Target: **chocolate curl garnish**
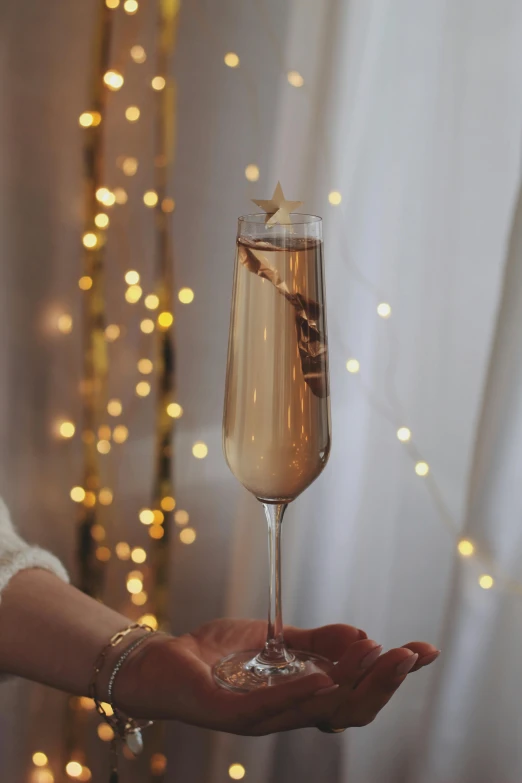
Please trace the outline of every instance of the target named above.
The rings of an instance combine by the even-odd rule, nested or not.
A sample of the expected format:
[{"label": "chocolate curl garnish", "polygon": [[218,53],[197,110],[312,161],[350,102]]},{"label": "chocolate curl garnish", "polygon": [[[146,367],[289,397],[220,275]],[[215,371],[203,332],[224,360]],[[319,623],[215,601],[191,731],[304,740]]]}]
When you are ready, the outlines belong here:
[{"label": "chocolate curl garnish", "polygon": [[294,294],[289,291],[286,283],[282,281],[276,269],[272,267],[265,255],[258,250],[238,242],[238,253],[239,261],[250,271],[260,277],[269,281],[296,311],[296,326],[298,346],[304,380],[315,396],[323,398],[328,396],[327,373],[327,345],[326,336],[322,334],[318,324],[322,321],[321,305],[317,302],[306,298],[298,293]]}]

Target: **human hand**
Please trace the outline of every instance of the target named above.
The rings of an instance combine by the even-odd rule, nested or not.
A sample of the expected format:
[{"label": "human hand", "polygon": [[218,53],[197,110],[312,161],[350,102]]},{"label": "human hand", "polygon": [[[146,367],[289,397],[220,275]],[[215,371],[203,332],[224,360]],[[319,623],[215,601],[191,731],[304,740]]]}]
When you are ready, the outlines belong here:
[{"label": "human hand", "polygon": [[265,621],[224,619],[210,622],[194,632],[177,638],[162,636],[153,637],[131,656],[115,681],[114,701],[121,710],[136,718],[174,719],[202,727],[238,734],[261,735],[326,723],[334,728],[365,725],[372,721],[404,680],[408,671],[415,671],[432,662],[439,653],[430,643],[414,642],[380,655],[381,648],[367,638],[364,632],[348,625],[332,625],[312,630],[285,627],[285,638],[290,648],[312,651],[337,662],[330,674],[315,674],[245,694],[234,693],[221,688],[213,680],[212,667],[218,660],[234,651],[249,649],[261,649],[265,641],[266,625]]}]

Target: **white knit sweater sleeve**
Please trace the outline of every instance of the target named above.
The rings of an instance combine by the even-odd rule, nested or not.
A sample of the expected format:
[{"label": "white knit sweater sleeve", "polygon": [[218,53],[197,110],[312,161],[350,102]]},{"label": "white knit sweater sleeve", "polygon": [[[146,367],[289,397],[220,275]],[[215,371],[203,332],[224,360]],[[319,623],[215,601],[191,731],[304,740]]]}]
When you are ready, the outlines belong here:
[{"label": "white knit sweater sleeve", "polygon": [[66,570],[56,557],[38,546],[31,546],[18,536],[14,528],[7,508],[0,497],[0,595],[12,577],[21,570],[29,568],[42,568],[52,572],[64,581],[69,582]]}]

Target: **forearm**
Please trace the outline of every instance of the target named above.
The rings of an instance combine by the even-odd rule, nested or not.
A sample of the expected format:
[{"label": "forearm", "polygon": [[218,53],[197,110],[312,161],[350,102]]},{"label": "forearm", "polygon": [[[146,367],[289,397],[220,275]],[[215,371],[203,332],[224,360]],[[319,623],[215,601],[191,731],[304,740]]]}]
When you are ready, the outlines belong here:
[{"label": "forearm", "polygon": [[87,695],[95,661],[100,652],[114,634],[131,624],[129,619],[92,599],[45,570],[36,568],[21,571],[13,577],[3,592],[0,604],[0,672],[21,676],[77,695]]}]

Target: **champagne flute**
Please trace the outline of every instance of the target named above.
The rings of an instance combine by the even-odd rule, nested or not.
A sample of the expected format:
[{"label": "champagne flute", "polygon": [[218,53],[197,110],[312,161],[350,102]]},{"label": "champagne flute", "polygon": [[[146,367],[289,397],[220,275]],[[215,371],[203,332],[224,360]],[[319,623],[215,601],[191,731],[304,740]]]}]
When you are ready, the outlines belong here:
[{"label": "champagne flute", "polygon": [[287,506],[319,476],[328,460],[331,436],[322,236],[322,219],[316,216],[296,214],[290,216],[291,224],[266,225],[266,213],[239,217],[231,315],[223,427],[223,443],[226,460],[233,474],[263,505],[268,527],[270,584],[267,640],[264,649],[236,652],[219,661],[214,668],[214,679],[220,685],[235,691],[245,692],[316,672],[329,670],[332,663],[317,655],[287,649],[283,636],[280,553],[282,520]]}]

